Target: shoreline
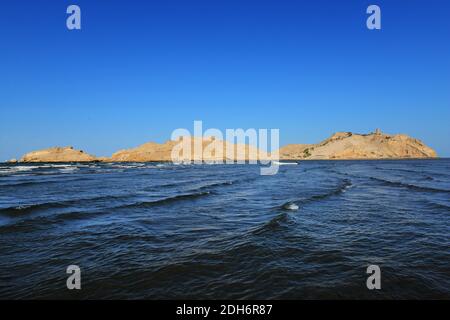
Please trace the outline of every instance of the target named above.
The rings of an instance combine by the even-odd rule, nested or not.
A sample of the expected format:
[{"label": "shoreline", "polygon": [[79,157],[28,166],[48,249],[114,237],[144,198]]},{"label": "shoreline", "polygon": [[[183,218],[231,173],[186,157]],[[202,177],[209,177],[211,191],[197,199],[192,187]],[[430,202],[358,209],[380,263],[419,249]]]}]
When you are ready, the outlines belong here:
[{"label": "shoreline", "polygon": [[237,143],[214,139],[214,143],[209,139],[203,138],[199,139],[191,138],[186,143],[182,141],[169,140],[162,144],[149,142],[136,147],[117,151],[110,156],[99,157],[72,146],[60,147],[54,147],[28,152],[20,158],[10,159],[10,163],[83,162],[171,162],[175,160],[182,162],[201,160],[206,162],[213,161],[223,162],[228,160],[235,161],[270,161],[274,159],[278,161],[349,160],[366,160],[419,159],[438,158],[437,152],[419,140],[404,134],[398,134],[394,135],[383,133],[378,129],[370,134],[358,134],[350,132],[336,132],[328,138],[316,144],[288,144],[280,148],[276,145],[276,151],[263,151],[267,148],[259,149],[256,142],[251,143],[246,141]]},{"label": "shoreline", "polygon": [[[0,162],[0,165],[11,165],[44,164],[74,164],[78,163],[89,164],[104,164],[127,163],[174,163],[171,161],[163,160],[141,161],[102,161],[96,160],[94,161],[41,161],[23,162],[19,161],[15,162],[3,161],[5,162]],[[288,159],[276,160],[282,162],[287,162],[291,161],[298,162],[309,161],[307,162],[318,161],[404,161],[409,160],[413,161],[420,160],[445,160],[450,159],[450,157],[429,157],[425,158],[359,158],[337,159]],[[259,163],[249,163],[246,161],[245,165],[253,165],[251,164],[259,165]],[[208,163],[208,165],[216,165],[216,163]],[[217,165],[226,164],[230,164],[225,162],[224,163],[220,163]]]}]

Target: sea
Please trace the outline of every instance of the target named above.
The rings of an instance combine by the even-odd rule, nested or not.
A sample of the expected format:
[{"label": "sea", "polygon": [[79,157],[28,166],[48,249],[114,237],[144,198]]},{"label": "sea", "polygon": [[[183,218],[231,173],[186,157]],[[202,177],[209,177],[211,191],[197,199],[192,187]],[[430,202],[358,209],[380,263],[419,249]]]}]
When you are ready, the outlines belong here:
[{"label": "sea", "polygon": [[[323,161],[302,161],[295,165],[280,165],[278,175],[261,176],[259,165],[178,165],[167,163],[78,163],[0,164],[0,299],[450,299],[450,159],[431,160]],[[81,290],[68,290],[68,266],[78,266]],[[378,266],[380,289],[368,289],[371,275],[369,266]]]}]

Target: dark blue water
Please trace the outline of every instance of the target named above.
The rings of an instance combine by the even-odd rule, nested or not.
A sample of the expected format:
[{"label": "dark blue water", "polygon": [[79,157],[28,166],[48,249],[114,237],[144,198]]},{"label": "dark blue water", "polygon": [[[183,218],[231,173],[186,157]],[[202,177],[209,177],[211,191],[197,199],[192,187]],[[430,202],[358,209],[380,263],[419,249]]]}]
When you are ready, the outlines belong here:
[{"label": "dark blue water", "polygon": [[[0,298],[143,298],[160,299],[173,298],[214,299],[225,298],[292,299],[315,298],[450,298],[450,160],[413,160],[409,161],[306,161],[297,166],[282,166],[276,176],[260,176],[257,165],[206,165],[176,166],[168,164],[78,164],[0,165]],[[69,292],[66,287],[66,267],[73,264],[80,266],[82,273],[82,290]],[[382,291],[369,291],[366,286],[366,267],[372,264],[380,265]],[[298,205],[298,210],[285,210],[287,202]]]}]

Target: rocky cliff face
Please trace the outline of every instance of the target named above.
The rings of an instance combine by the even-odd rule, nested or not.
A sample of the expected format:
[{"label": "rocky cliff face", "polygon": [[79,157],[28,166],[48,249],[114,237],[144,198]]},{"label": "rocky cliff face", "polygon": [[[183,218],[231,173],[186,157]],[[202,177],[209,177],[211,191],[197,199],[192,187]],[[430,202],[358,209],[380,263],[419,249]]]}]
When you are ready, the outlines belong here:
[{"label": "rocky cliff face", "polygon": [[95,161],[98,159],[96,157],[86,153],[81,150],[77,150],[72,147],[55,147],[47,149],[43,150],[35,151],[25,154],[21,159],[20,162],[86,162]]},{"label": "rocky cliff face", "polygon": [[356,134],[349,132],[339,132],[333,135],[329,138],[317,144],[307,145],[298,144],[288,145],[280,149],[280,158],[285,160],[318,159],[388,159],[411,158],[434,158],[438,156],[435,151],[420,141],[403,134],[393,135],[384,134],[377,130],[377,133],[365,134]]}]

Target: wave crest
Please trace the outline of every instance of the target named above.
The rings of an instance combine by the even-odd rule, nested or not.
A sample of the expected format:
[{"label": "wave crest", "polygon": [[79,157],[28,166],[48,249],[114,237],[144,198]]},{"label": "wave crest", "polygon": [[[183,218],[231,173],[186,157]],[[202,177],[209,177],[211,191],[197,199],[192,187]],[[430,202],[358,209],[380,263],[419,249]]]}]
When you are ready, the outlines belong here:
[{"label": "wave crest", "polygon": [[420,186],[415,185],[397,181],[392,181],[384,179],[373,177],[369,177],[370,180],[376,181],[389,186],[403,187],[411,190],[422,191],[433,192],[446,193],[450,193],[450,190],[434,188],[430,187]]}]

